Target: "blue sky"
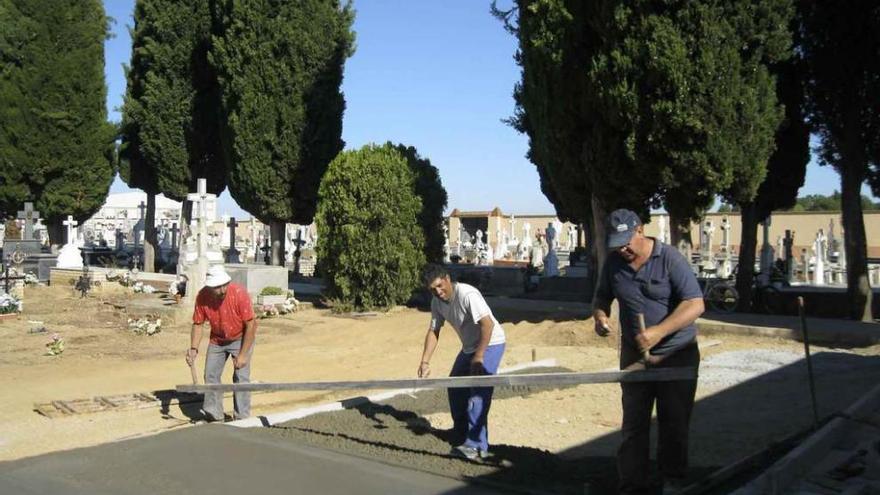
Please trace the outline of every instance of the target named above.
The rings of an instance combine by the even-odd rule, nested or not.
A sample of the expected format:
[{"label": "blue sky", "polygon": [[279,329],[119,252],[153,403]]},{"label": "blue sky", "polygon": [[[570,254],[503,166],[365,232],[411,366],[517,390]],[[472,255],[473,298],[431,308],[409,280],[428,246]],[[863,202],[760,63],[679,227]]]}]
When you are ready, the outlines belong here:
[{"label": "blue sky", "polygon": [[[403,0],[355,0],[357,51],[346,63],[343,90],[347,104],[343,125],[343,137],[349,150],[370,143],[398,142],[414,146],[438,168],[449,197],[449,209],[488,210],[498,206],[506,213],[525,214],[553,213],[553,207],[540,191],[539,177],[533,165],[525,158],[528,140],[501,121],[513,113],[512,89],[519,78],[519,69],[513,59],[517,42],[489,12],[489,0],[445,0],[438,2]],[[111,120],[118,120],[125,84],[123,65],[129,63],[131,46],[128,28],[132,23],[134,0],[103,0],[108,14],[116,20],[112,28],[115,36],[106,42],[106,72],[108,87],[108,108]],[[840,187],[838,175],[832,169],[810,163],[806,183],[799,194],[829,194]],[[234,202],[227,192],[220,196],[218,212],[240,217],[249,217]],[[110,192],[128,192],[129,188],[117,177]]]}]

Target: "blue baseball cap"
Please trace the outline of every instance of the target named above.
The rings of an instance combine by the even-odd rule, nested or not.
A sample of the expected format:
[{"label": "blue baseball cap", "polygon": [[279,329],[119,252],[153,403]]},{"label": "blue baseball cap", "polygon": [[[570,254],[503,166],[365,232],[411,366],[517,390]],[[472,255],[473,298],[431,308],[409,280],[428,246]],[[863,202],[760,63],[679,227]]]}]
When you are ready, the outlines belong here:
[{"label": "blue baseball cap", "polygon": [[639,216],[633,211],[626,209],[619,209],[612,212],[608,217],[606,226],[607,240],[607,247],[610,249],[616,249],[621,247],[627,245],[638,227],[641,223]]}]

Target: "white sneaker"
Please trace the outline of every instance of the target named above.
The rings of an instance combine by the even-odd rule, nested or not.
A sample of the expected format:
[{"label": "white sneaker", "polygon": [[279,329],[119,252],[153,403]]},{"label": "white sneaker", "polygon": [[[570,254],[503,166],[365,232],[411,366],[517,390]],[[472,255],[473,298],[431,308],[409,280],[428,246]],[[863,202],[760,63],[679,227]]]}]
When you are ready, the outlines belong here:
[{"label": "white sneaker", "polygon": [[472,447],[462,444],[451,449],[450,455],[471,460],[480,460],[488,457],[488,452]]}]

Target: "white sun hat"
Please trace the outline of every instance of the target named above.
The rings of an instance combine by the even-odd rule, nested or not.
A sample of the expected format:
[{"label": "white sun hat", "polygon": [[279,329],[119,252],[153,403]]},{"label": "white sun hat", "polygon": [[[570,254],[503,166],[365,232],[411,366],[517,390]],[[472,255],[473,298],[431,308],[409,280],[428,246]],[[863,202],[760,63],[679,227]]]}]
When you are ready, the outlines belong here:
[{"label": "white sun hat", "polygon": [[231,281],[231,277],[226,272],[222,265],[215,265],[208,268],[207,275],[205,282],[205,286],[210,287],[218,287],[226,284]]}]

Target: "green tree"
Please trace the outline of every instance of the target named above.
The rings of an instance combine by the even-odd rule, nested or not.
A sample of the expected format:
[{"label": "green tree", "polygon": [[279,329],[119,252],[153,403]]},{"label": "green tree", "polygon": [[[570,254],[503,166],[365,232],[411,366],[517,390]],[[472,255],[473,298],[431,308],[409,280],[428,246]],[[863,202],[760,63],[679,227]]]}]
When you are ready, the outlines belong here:
[{"label": "green tree", "polygon": [[220,32],[214,39],[211,58],[217,68],[227,118],[224,133],[224,144],[230,157],[229,184],[231,195],[242,207],[270,226],[272,234],[272,264],[283,264],[285,222],[308,224],[314,217],[320,181],[330,162],[345,145],[341,138],[344,97],[340,91],[344,62],[353,52],[354,35],[351,29],[354,13],[349,2],[341,7],[338,0],[305,0],[294,2],[282,0],[242,0],[224,2],[218,7],[216,17]]},{"label": "green tree", "polygon": [[[739,203],[742,225],[736,285],[739,296],[739,310],[748,312],[751,308],[754,267],[757,247],[758,223],[765,221],[772,211],[790,208],[796,204],[798,191],[803,185],[810,156],[809,146],[810,132],[805,116],[804,66],[800,55],[796,54],[788,60],[775,64],[771,68],[777,79],[776,83],[778,99],[785,107],[785,119],[776,134],[776,147],[767,164],[767,174],[753,200]],[[790,24],[795,46],[799,45],[800,15],[794,15]]]},{"label": "green tree", "polygon": [[27,200],[32,200],[46,221],[51,242],[57,245],[63,241],[62,220],[71,214],[81,222],[93,215],[103,204],[115,173],[114,145],[115,129],[107,120],[104,68],[104,44],[108,31],[108,19],[99,0],[70,1],[2,0],[0,4],[0,136],[0,210],[11,215]]},{"label": "green tree", "polygon": [[[406,160],[415,177],[414,192],[420,198],[422,206],[418,216],[418,222],[421,227],[425,239],[424,250],[426,261],[430,263],[441,263],[443,258],[444,231],[443,233],[444,217],[443,213],[446,207],[448,198],[447,193],[442,184],[438,169],[432,165],[429,159],[421,157],[415,147],[398,144],[395,148]],[[390,141],[385,145],[391,145]]]},{"label": "green tree", "polygon": [[820,138],[819,158],[822,163],[834,166],[841,176],[842,222],[847,263],[847,291],[851,318],[872,322],[872,292],[868,281],[866,236],[861,201],[861,187],[877,168],[880,155],[880,77],[880,9],[874,2],[815,0],[803,0],[804,21],[803,50],[808,76],[807,88],[809,117]]},{"label": "green tree", "polygon": [[331,164],[320,185],[316,220],[319,236],[317,251],[326,284],[325,296],[336,303],[339,308],[362,310],[390,307],[407,301],[418,284],[419,271],[426,261],[423,253],[424,237],[418,218],[423,205],[415,191],[415,175],[404,157],[390,143],[383,146],[368,145],[359,150],[342,152]]},{"label": "green tree", "polygon": [[718,195],[737,200],[751,199],[764,176],[767,160],[773,148],[773,136],[783,114],[776,100],[774,82],[765,65],[790,55],[790,34],[786,28],[791,12],[791,0],[759,0],[730,3],[708,1],[694,2],[519,0],[512,11],[493,10],[519,38],[518,60],[522,68],[522,80],[515,90],[517,108],[512,124],[530,137],[529,157],[538,167],[543,190],[562,218],[585,221],[591,226],[593,246],[604,246],[603,220],[607,210],[626,206],[646,216],[649,208],[663,203],[679,225],[700,216]]},{"label": "green tree", "polygon": [[216,75],[208,62],[208,52],[212,32],[211,1],[139,0],[135,5],[131,66],[127,72],[127,90],[123,107],[121,162],[120,173],[129,186],[145,190],[148,198],[145,226],[144,264],[146,271],[153,271],[156,244],[155,219],[155,195],[161,193],[175,200],[184,200],[188,192],[195,190],[197,178],[207,178],[208,192],[218,194],[225,188],[227,167],[219,136],[223,117]]}]

